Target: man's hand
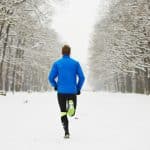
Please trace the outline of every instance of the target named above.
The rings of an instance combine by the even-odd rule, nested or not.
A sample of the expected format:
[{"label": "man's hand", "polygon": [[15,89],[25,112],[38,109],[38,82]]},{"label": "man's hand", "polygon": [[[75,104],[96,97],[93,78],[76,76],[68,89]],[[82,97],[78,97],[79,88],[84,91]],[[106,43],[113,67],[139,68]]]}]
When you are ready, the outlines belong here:
[{"label": "man's hand", "polygon": [[57,87],[54,87],[54,90],[57,91]]},{"label": "man's hand", "polygon": [[80,91],[79,92],[78,90],[77,95],[80,95]]}]

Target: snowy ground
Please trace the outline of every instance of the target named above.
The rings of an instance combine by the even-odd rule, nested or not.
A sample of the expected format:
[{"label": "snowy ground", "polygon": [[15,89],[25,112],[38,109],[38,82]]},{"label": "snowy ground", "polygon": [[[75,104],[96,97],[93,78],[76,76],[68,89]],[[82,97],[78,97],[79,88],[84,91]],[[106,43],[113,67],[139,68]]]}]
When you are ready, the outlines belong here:
[{"label": "snowy ground", "polygon": [[95,149],[100,150],[150,150],[150,98],[149,96],[121,94],[95,93],[90,93],[85,92],[80,96],[78,98],[78,107],[76,117],[79,119],[70,118],[70,125],[71,139],[63,139],[63,130],[60,121],[59,114],[59,110],[56,98],[56,93],[52,92],[53,93],[42,93],[26,94],[24,93],[12,95],[11,93],[6,96],[0,96],[0,150],[49,150],[54,149],[58,150],[62,149],[67,150],[78,150],[76,149],[93,150]]}]

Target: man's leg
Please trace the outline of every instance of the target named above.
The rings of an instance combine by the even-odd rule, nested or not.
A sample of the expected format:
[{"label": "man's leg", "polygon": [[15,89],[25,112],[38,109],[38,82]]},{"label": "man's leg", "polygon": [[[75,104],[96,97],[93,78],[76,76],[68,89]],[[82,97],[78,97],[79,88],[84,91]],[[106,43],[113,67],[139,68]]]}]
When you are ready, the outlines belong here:
[{"label": "man's leg", "polygon": [[65,132],[65,136],[68,135],[69,135],[69,126],[68,128],[69,124],[67,116],[66,103],[67,100],[65,95],[63,94],[59,94],[58,92],[58,102],[60,107],[61,115],[61,121]]}]

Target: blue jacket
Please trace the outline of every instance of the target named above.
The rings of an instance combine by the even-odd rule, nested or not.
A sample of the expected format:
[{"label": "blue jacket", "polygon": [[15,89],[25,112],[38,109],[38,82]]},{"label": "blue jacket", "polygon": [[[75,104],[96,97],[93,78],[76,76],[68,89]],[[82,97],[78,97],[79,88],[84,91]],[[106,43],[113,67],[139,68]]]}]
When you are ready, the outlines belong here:
[{"label": "blue jacket", "polygon": [[77,94],[78,91],[80,91],[84,82],[85,78],[79,63],[75,60],[66,55],[63,55],[63,57],[55,62],[53,65],[48,77],[49,82],[50,82],[53,87],[57,87],[57,89],[58,93],[67,94]]}]

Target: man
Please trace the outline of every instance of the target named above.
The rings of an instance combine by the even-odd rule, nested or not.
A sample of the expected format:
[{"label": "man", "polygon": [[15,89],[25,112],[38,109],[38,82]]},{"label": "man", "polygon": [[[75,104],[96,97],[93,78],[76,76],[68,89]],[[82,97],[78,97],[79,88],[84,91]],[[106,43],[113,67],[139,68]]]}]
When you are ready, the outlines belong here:
[{"label": "man", "polygon": [[70,57],[71,48],[67,45],[64,45],[62,48],[62,58],[61,58],[54,63],[50,72],[49,75],[48,79],[51,84],[57,92],[58,102],[60,107],[61,115],[61,122],[62,122],[65,133],[64,139],[65,138],[69,138],[69,122],[67,116],[67,115],[70,116],[70,117],[75,115],[75,112],[77,103],[77,99],[76,95],[80,95],[80,92],[84,82],[85,78],[80,65],[77,61],[71,58]]}]

